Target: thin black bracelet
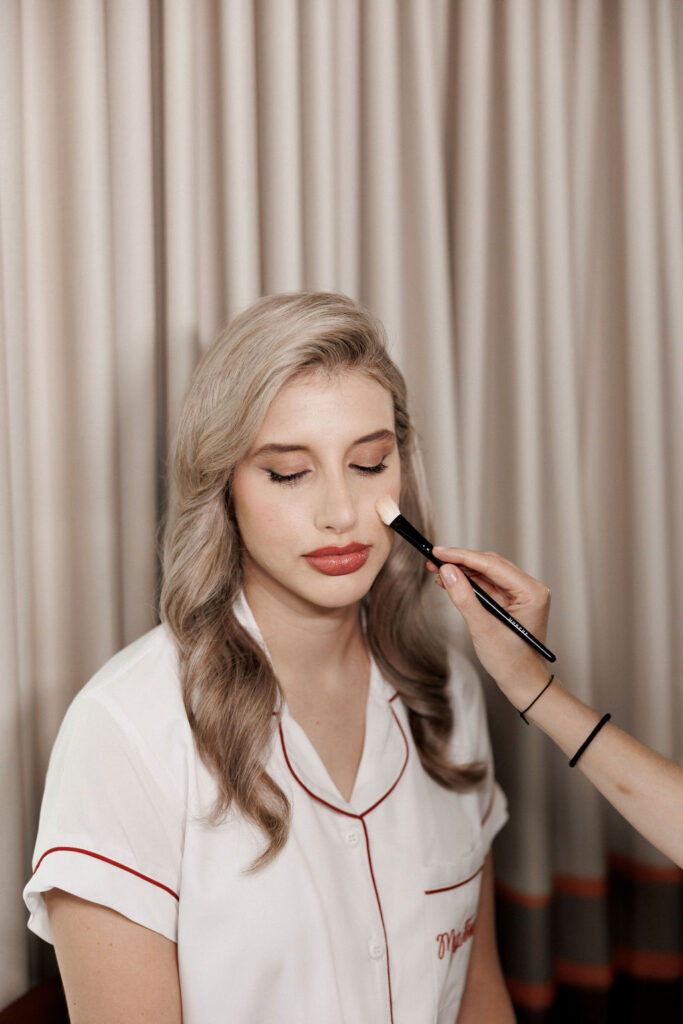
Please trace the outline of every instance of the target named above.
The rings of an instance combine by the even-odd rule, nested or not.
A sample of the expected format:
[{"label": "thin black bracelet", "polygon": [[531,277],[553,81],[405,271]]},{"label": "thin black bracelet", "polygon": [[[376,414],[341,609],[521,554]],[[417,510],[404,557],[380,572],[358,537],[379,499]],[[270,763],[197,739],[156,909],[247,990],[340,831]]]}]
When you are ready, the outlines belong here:
[{"label": "thin black bracelet", "polygon": [[569,762],[569,766],[573,768],[576,764],[589,745],[603,727],[611,718],[611,714],[608,713],[602,718],[579,749],[574,756]]},{"label": "thin black bracelet", "polygon": [[531,724],[525,716],[530,709],[549,687],[553,681],[554,677],[554,674],[551,674],[550,678],[545,686],[529,705],[524,710],[519,712],[520,716],[527,725]]}]

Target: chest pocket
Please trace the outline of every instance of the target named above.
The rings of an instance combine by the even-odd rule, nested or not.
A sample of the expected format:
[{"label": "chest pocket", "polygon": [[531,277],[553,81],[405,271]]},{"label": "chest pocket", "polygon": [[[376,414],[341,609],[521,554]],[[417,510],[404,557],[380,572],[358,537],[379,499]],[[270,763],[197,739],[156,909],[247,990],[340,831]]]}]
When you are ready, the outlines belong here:
[{"label": "chest pocket", "polygon": [[423,870],[423,898],[427,925],[428,941],[431,945],[430,957],[432,961],[437,990],[437,1002],[440,1014],[445,1011],[457,1011],[463,992],[477,913],[482,875],[487,851],[480,842],[457,861],[431,864]]}]

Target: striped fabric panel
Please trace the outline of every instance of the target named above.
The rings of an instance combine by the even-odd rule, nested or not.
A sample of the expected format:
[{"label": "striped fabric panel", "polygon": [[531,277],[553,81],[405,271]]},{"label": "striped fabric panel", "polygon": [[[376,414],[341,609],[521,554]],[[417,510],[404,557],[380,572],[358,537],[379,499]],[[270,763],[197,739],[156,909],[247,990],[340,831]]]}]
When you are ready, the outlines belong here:
[{"label": "striped fabric panel", "polygon": [[[678,994],[683,988],[683,872],[674,867],[653,868],[612,857],[608,877],[597,879],[557,876],[552,896],[528,896],[500,884],[496,885],[497,921],[501,959],[508,986],[520,1020],[526,1012],[529,1020],[544,1020],[551,1007],[578,1001],[585,1004],[578,1019],[591,1019],[594,1013],[603,1014],[630,982],[648,989],[651,1002],[656,999],[653,988],[668,992],[674,1016],[657,1018],[659,1024],[683,1021],[683,1002]],[[633,999],[629,1000],[629,1020],[652,1022],[652,1013],[633,1017]],[[607,1016],[596,1016],[595,1020],[607,1020]]]}]

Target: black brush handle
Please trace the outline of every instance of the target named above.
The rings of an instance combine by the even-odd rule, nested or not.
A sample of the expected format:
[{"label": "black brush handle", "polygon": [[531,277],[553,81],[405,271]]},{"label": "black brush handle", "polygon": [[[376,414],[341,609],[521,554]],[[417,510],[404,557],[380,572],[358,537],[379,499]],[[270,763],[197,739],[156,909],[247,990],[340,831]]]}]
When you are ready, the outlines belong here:
[{"label": "black brush handle", "polygon": [[551,662],[556,662],[556,656],[540,641],[524,627],[489,595],[484,589],[468,577],[469,583],[483,607],[515,632],[547,660]]},{"label": "black brush handle", "polygon": [[[482,606],[512,630],[551,663],[556,661],[556,656],[540,641],[502,607],[480,586],[468,577],[469,582]],[[433,545],[424,537],[403,516],[399,515],[390,524],[391,528],[411,544],[438,567],[447,564],[432,554]]]}]

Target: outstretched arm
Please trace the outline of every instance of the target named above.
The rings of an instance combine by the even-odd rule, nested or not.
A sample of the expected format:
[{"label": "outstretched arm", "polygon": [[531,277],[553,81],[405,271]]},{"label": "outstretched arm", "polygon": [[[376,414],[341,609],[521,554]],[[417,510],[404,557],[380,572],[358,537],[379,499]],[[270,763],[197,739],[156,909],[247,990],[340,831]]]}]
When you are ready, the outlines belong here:
[{"label": "outstretched arm", "polygon": [[[647,747],[609,721],[588,747],[577,763],[578,767],[615,808],[649,841],[678,865],[683,867],[683,768]],[[535,723],[571,758],[601,718],[595,711],[568,692],[557,678],[551,686],[527,714],[529,721]]]},{"label": "outstretched arm", "polygon": [[[440,547],[433,549],[438,558],[451,564],[442,567],[437,579],[465,620],[481,663],[518,711],[526,708],[542,691],[550,675],[546,662],[511,631],[481,607],[467,579],[472,578],[539,639],[545,639],[550,606],[550,589],[495,553]],[[596,787],[643,836],[678,865],[683,867],[683,768],[644,745],[608,721],[596,736],[576,764]],[[574,756],[600,720],[598,713],[568,692],[557,677],[525,716],[543,730],[569,756]],[[433,572],[438,571],[434,563],[428,563]]]}]

